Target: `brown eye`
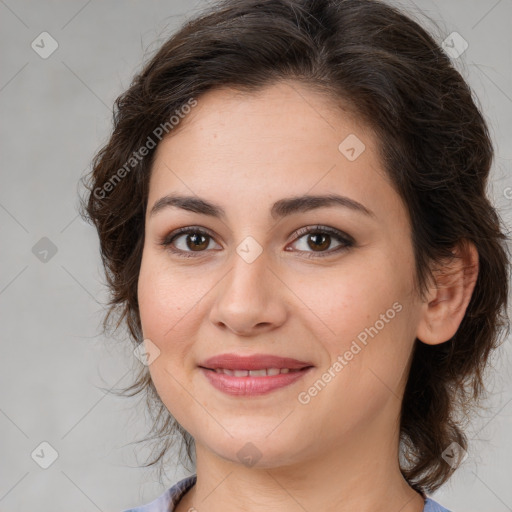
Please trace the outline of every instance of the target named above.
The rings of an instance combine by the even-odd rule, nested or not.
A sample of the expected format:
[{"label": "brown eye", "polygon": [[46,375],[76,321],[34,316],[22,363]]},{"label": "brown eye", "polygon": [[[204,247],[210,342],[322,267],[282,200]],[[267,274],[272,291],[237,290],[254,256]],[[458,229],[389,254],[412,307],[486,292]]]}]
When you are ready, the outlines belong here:
[{"label": "brown eye", "polygon": [[[305,241],[302,246],[299,245],[298,252],[303,253],[307,257],[320,257],[327,256],[347,250],[356,244],[353,238],[333,228],[318,226],[313,226],[300,229],[295,235],[302,235],[297,238],[295,242]],[[214,242],[213,236],[209,233],[200,228],[188,227],[181,228],[167,236],[160,244],[165,247],[171,252],[181,257],[188,257],[201,256],[201,253],[206,253],[210,246],[210,242]],[[336,244],[332,250],[333,240]],[[218,244],[218,248],[223,249]],[[285,250],[290,251],[287,247]]]},{"label": "brown eye", "polygon": [[179,256],[188,257],[193,257],[193,253],[198,253],[197,256],[204,252],[208,249],[213,238],[209,233],[199,228],[186,227],[188,228],[182,228],[172,233],[163,240],[160,244],[167,248],[171,252]]},{"label": "brown eye", "polygon": [[195,234],[186,234],[185,236],[187,247],[194,251],[199,250],[199,251],[207,248],[209,244],[208,235],[199,234],[193,233]]},{"label": "brown eye", "polygon": [[[333,228],[318,226],[312,226],[299,229],[295,235],[299,235],[294,243],[298,245],[297,250],[304,253],[306,257],[320,257],[327,256],[347,250],[355,245],[353,238]],[[331,251],[326,249],[331,249],[333,242],[337,244]]]},{"label": "brown eye", "polygon": [[308,244],[312,249],[317,250],[323,250],[329,247],[331,243],[330,239],[330,235],[322,234],[307,234],[308,240]]}]

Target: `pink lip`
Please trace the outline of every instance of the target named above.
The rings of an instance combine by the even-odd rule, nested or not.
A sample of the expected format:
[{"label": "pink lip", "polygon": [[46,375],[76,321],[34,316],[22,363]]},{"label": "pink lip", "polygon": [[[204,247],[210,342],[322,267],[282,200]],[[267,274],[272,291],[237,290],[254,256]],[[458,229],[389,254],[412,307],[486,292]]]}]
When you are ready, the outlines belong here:
[{"label": "pink lip", "polygon": [[237,377],[217,372],[213,370],[201,367],[201,370],[215,388],[227,394],[237,396],[262,395],[289,385],[301,378],[313,368],[311,366],[306,368],[292,372],[270,376],[265,376],[253,377],[249,376],[245,377]]},{"label": "pink lip", "polygon": [[[209,358],[199,365],[201,370],[215,388],[225,393],[236,396],[261,395],[289,385],[303,377],[313,366],[310,362],[302,361],[296,359],[265,354],[255,354],[250,356],[231,353],[226,353]],[[270,368],[295,370],[288,373],[275,375],[238,377],[216,372],[215,369],[243,370],[260,370]]]},{"label": "pink lip", "polygon": [[198,366],[208,369],[215,369],[219,368],[223,369],[240,370],[258,370],[267,368],[290,369],[300,369],[313,366],[311,362],[300,361],[292,358],[275,356],[268,354],[256,354],[249,356],[245,356],[232,353],[227,353],[211,357],[203,362]]}]

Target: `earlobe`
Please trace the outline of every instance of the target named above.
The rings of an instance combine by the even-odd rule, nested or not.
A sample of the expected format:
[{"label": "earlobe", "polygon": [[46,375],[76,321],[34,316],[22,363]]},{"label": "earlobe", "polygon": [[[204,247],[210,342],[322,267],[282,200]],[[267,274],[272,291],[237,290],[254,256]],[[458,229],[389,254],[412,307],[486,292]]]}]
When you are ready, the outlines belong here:
[{"label": "earlobe", "polygon": [[454,257],[438,267],[434,273],[435,280],[428,292],[426,301],[422,304],[422,312],[417,331],[416,337],[424,343],[432,345],[439,344],[447,341],[455,335],[463,319],[475,287],[478,275],[478,252],[473,243],[467,240],[462,240],[454,249],[453,253]]}]

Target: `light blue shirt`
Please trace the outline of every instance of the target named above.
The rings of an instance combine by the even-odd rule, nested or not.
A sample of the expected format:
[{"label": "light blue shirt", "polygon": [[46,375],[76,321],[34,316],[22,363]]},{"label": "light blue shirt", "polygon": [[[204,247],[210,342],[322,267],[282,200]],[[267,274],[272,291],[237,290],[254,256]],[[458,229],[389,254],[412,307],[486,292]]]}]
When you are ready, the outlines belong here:
[{"label": "light blue shirt", "polygon": [[[195,474],[181,480],[174,485],[154,500],[144,505],[123,511],[124,512],[174,512],[176,506],[181,498],[196,482],[197,475]],[[451,512],[430,498],[427,497],[425,501],[425,506],[422,512]]]}]

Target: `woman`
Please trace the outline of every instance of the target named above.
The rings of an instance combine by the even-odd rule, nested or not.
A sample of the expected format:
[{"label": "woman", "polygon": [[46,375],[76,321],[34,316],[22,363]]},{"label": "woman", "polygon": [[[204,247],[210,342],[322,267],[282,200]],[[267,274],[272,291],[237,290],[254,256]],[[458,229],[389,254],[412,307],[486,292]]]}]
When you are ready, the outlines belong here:
[{"label": "woman", "polygon": [[471,91],[446,54],[418,24],[385,3],[369,0],[227,0],[188,23],[163,45],[117,101],[112,137],[94,159],[83,210],[98,230],[107,279],[113,295],[105,326],[117,311],[117,327],[125,320],[142,370],[128,392],[145,392],[162,449],[152,464],[162,461],[178,432],[196,471],[138,511],[300,510],[433,512],[447,510],[426,495],[445,483],[465,457],[468,441],[457,419],[474,405],[482,392],[482,373],[504,327],[510,265],[499,218],[484,192],[494,154],[487,127],[471,96]]}]

